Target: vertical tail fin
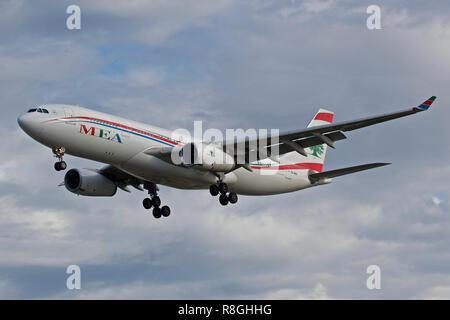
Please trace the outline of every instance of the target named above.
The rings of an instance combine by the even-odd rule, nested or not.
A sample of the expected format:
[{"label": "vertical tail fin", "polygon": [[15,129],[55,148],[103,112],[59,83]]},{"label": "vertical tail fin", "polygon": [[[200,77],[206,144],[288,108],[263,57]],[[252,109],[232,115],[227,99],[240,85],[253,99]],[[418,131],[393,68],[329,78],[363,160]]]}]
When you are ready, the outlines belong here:
[{"label": "vertical tail fin", "polygon": [[[279,158],[281,164],[298,164],[299,169],[303,167],[306,169],[310,169],[318,172],[322,172],[324,162],[327,148],[327,144],[322,144],[320,145],[316,145],[305,149],[308,155],[306,157],[302,155],[295,151],[290,152],[283,155]],[[307,126],[308,128],[332,123],[334,114],[333,112],[323,109],[319,109],[314,117]]]}]

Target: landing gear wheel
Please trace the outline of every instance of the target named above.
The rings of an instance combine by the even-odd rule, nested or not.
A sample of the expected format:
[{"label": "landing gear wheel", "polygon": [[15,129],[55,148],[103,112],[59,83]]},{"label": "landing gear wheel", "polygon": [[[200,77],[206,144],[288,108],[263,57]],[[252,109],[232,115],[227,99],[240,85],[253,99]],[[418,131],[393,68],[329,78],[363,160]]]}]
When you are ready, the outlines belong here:
[{"label": "landing gear wheel", "polygon": [[148,190],[149,194],[154,195],[158,194],[157,193],[157,188],[156,184],[155,184],[151,182],[146,181],[145,183],[144,181],[144,189]]},{"label": "landing gear wheel", "polygon": [[221,205],[226,206],[229,202],[227,195],[224,193],[225,194],[221,194],[219,198],[219,201]]},{"label": "landing gear wheel", "polygon": [[67,167],[67,165],[65,161],[60,161],[59,164],[60,170],[65,170]]},{"label": "landing gear wheel", "polygon": [[145,209],[150,209],[152,206],[152,200],[149,198],[145,198],[143,201],[143,205]]},{"label": "landing gear wheel", "polygon": [[63,157],[65,153],[65,148],[63,147],[52,147],[52,152],[54,155],[59,161],[55,163],[54,167],[56,171],[64,170],[67,168],[67,164],[63,161]]},{"label": "landing gear wheel", "polygon": [[217,196],[219,193],[219,189],[217,185],[211,185],[209,189],[211,195],[213,196]]},{"label": "landing gear wheel", "polygon": [[168,206],[164,206],[160,209],[162,216],[167,217],[170,215],[170,208]]},{"label": "landing gear wheel", "polygon": [[228,195],[228,199],[231,204],[235,204],[238,200],[238,197],[236,193],[232,192],[231,191]]},{"label": "landing gear wheel", "polygon": [[225,183],[221,182],[220,184],[219,182],[218,188],[220,192],[220,193],[225,194],[228,192],[228,185]]},{"label": "landing gear wheel", "polygon": [[158,219],[161,218],[161,209],[158,207],[154,207],[153,210],[153,214],[154,218]]},{"label": "landing gear wheel", "polygon": [[149,181],[145,181],[144,184],[144,189],[148,190],[149,198],[144,198],[143,203],[144,208],[149,209],[153,206],[153,211],[152,211],[154,218],[158,219],[162,217],[162,216],[167,217],[169,216],[171,212],[169,207],[165,205],[160,208],[161,204],[161,200],[159,196],[157,195],[158,189],[157,185],[154,183]]},{"label": "landing gear wheel", "polygon": [[161,201],[159,197],[158,196],[154,196],[152,199],[152,203],[154,207],[159,207],[161,205]]},{"label": "landing gear wheel", "polygon": [[56,162],[54,165],[55,170],[58,171],[65,170],[67,167],[67,165],[65,161],[58,161],[60,162]]}]

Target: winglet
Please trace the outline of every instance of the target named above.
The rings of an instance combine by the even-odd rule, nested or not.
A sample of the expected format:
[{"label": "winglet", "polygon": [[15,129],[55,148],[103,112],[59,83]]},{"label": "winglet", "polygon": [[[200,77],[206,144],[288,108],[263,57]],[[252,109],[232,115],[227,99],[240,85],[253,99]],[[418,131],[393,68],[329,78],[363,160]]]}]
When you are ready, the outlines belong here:
[{"label": "winglet", "polygon": [[436,96],[433,96],[431,97],[427,100],[422,103],[422,104],[418,106],[418,108],[424,110],[428,110],[428,109],[434,101],[436,98]]}]

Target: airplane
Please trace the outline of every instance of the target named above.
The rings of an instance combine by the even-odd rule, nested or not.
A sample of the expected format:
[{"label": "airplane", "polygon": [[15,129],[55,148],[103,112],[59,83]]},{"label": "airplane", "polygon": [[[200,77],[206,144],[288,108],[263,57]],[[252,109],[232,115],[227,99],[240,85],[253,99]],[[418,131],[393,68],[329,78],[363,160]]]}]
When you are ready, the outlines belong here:
[{"label": "airplane", "polygon": [[40,143],[50,148],[57,159],[54,168],[58,171],[68,168],[62,157],[66,154],[101,162],[107,165],[99,169],[73,169],[68,170],[61,185],[74,194],[86,196],[114,196],[118,189],[130,192],[129,185],[141,191],[146,190],[149,196],[143,200],[143,208],[152,210],[154,218],[168,217],[171,212],[167,205],[161,206],[158,184],[181,189],[209,189],[211,196],[219,196],[220,205],[235,204],[238,200],[238,195],[270,195],[291,192],[330,183],[333,178],[390,164],[377,162],[327,171],[323,171],[325,156],[328,146],[335,149],[335,142],[347,138],[343,133],[428,110],[437,97],[433,96],[421,104],[404,110],[345,122],[333,123],[334,112],[320,108],[306,128],[270,135],[263,140],[259,135],[237,139],[208,142],[176,134],[172,131],[74,105],[56,104],[47,104],[34,107],[18,117],[18,123],[24,132]]}]

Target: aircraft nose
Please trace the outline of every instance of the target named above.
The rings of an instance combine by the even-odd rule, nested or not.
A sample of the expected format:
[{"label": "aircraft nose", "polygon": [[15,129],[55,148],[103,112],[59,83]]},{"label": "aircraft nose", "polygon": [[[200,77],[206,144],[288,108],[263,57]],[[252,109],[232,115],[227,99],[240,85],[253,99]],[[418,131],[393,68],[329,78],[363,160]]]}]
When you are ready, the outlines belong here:
[{"label": "aircraft nose", "polygon": [[17,119],[17,121],[22,130],[29,135],[33,137],[41,131],[42,129],[33,117],[33,113],[27,113],[20,115]]},{"label": "aircraft nose", "polygon": [[25,115],[27,114],[24,114],[20,115],[17,119],[17,121],[20,127],[24,130],[24,128],[26,125],[26,119]]}]

